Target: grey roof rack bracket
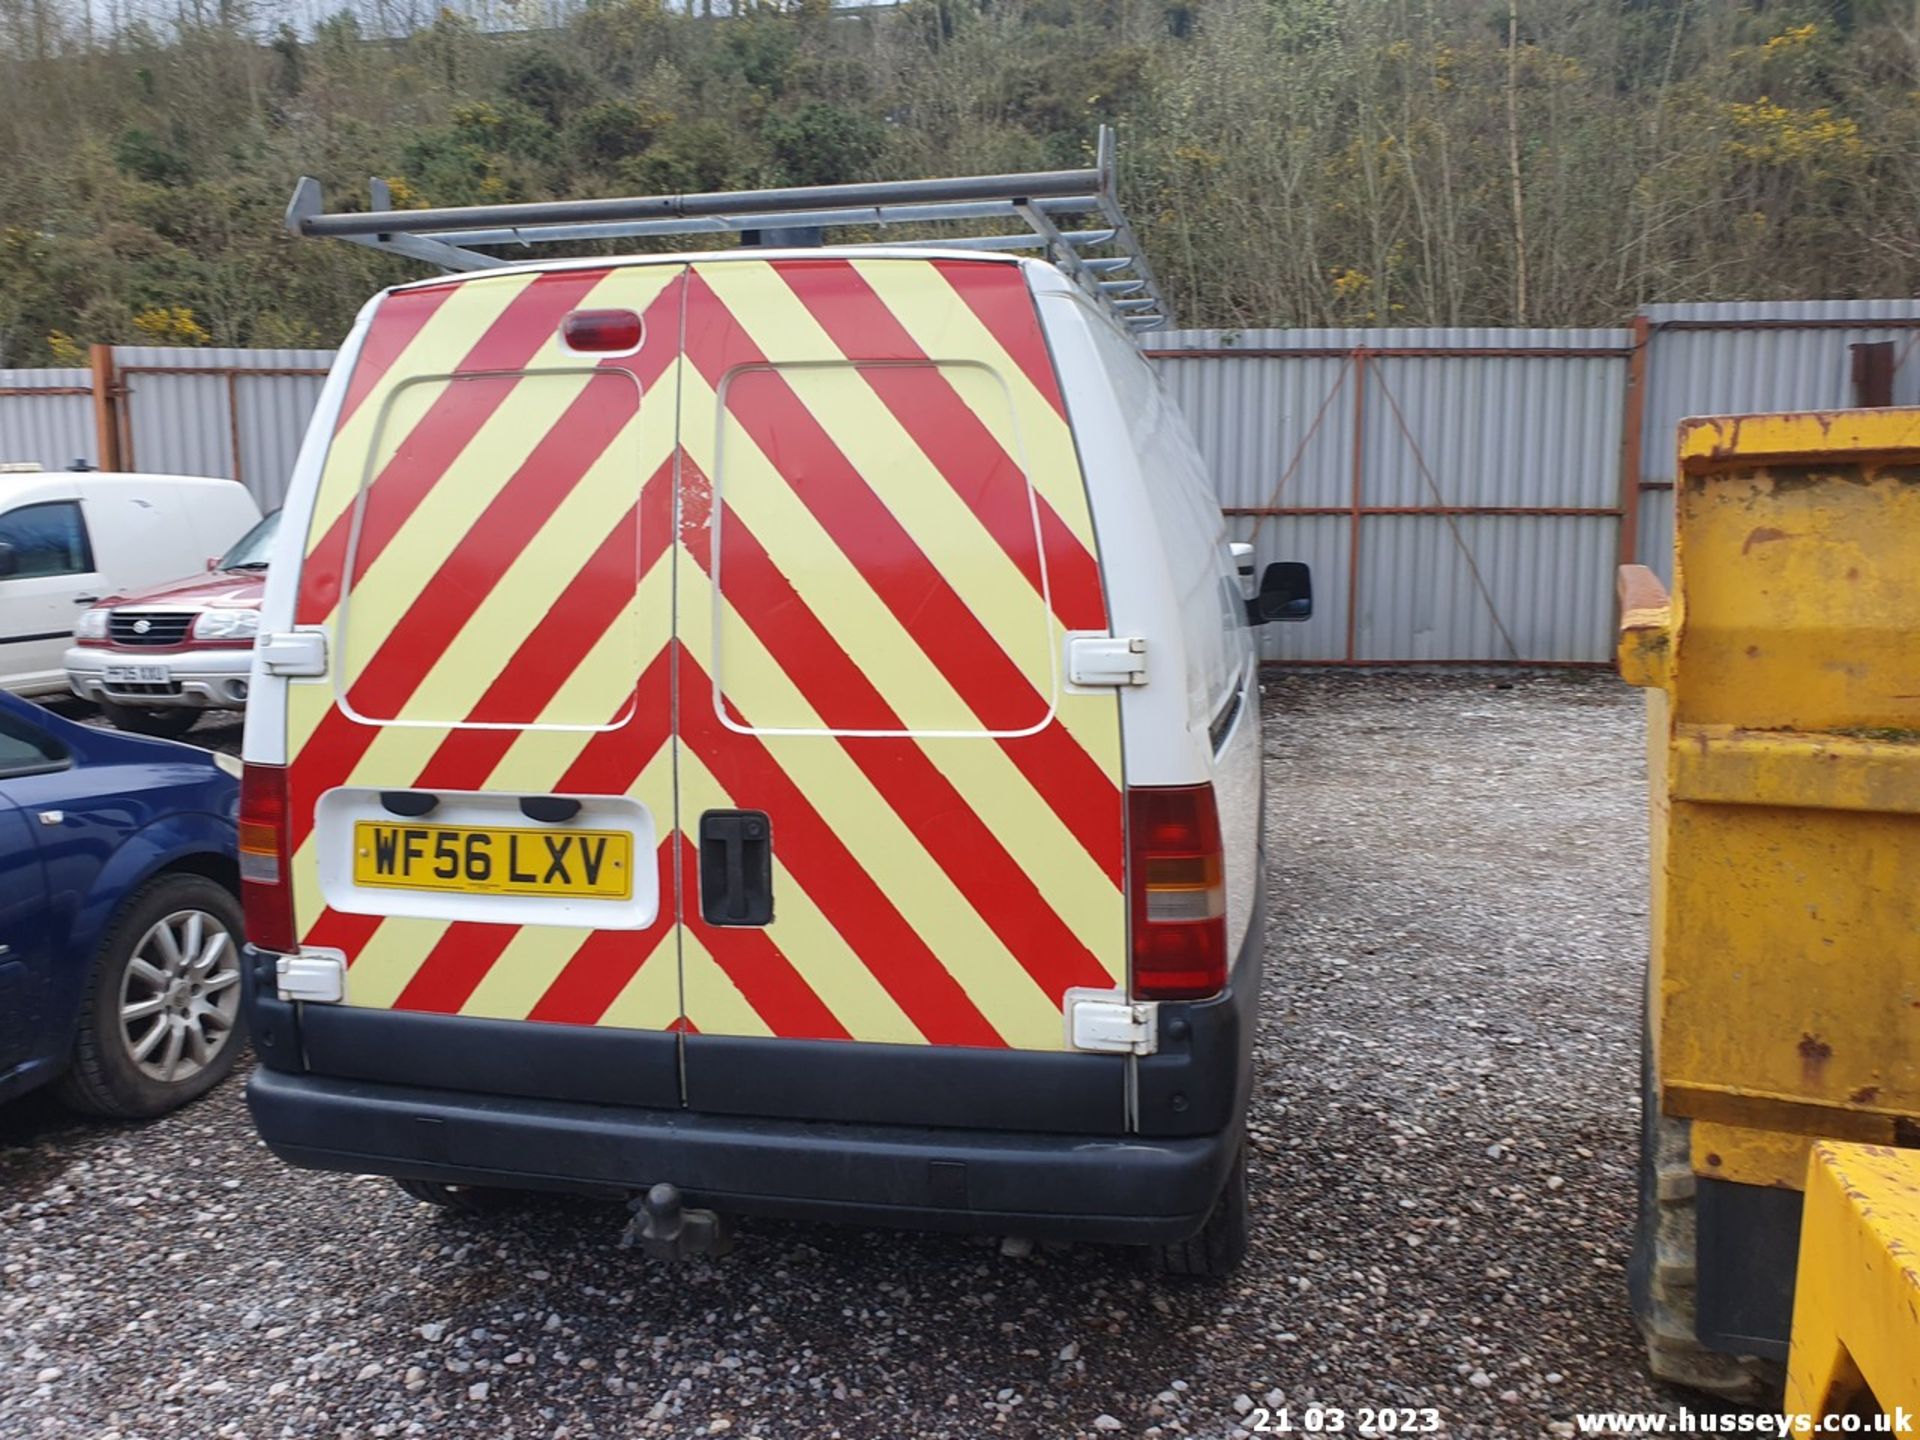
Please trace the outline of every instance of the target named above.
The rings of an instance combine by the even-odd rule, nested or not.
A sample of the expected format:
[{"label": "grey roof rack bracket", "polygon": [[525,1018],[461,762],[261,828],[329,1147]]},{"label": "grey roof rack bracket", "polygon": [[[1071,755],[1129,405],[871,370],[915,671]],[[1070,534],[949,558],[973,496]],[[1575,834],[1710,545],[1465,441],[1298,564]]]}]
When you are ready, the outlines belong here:
[{"label": "grey roof rack bracket", "polygon": [[[847,227],[943,226],[958,222],[1023,222],[1027,231],[908,239],[896,244],[989,251],[1040,250],[1129,329],[1148,330],[1170,324],[1170,314],[1142,250],[1117,202],[1114,131],[1102,125],[1093,168],[996,175],[680,195],[540,202],[426,209],[394,209],[388,184],[375,178],[367,211],[327,213],[319,182],[302,176],[286,210],[286,227],[297,237],[333,237],[454,271],[481,270],[516,262],[474,247],[530,246],[645,236],[719,234],[777,236]],[[1092,228],[1063,229],[1056,220],[1068,216],[1092,217]]]}]

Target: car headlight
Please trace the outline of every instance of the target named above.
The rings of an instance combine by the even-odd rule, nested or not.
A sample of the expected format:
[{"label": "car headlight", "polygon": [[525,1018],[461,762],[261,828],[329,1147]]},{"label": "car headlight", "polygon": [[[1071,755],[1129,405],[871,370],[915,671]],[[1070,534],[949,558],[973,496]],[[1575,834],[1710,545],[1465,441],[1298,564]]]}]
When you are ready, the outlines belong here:
[{"label": "car headlight", "polygon": [[259,625],[258,609],[244,608],[211,609],[200,612],[191,627],[194,638],[205,640],[229,640],[252,639],[257,636]]},{"label": "car headlight", "polygon": [[107,637],[109,612],[105,607],[86,610],[77,618],[73,632],[76,640],[101,640]]}]

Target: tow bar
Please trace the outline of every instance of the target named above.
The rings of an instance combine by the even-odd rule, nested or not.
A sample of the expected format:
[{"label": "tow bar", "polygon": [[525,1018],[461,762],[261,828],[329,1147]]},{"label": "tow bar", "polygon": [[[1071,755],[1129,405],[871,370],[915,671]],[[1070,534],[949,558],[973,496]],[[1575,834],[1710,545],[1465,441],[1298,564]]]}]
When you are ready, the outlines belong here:
[{"label": "tow bar", "polygon": [[623,1248],[637,1245],[651,1258],[670,1261],[701,1255],[718,1258],[730,1252],[733,1246],[733,1227],[718,1213],[709,1209],[685,1207],[683,1194],[674,1185],[663,1182],[653,1185],[644,1196],[628,1202],[633,1213],[620,1242]]}]

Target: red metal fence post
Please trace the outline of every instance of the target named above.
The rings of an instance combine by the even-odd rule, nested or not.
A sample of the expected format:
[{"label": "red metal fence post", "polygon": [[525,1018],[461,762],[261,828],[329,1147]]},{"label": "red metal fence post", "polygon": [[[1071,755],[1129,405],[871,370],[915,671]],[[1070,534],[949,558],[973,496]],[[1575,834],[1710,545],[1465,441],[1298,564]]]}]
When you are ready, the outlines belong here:
[{"label": "red metal fence post", "polygon": [[1632,323],[1633,339],[1623,411],[1619,483],[1620,519],[1616,559],[1619,566],[1636,562],[1641,499],[1642,437],[1647,369],[1652,324],[1644,314],[1637,314]]},{"label": "red metal fence post", "polygon": [[96,463],[102,470],[115,471],[122,469],[122,456],[119,390],[111,344],[91,344],[89,352],[97,456]]},{"label": "red metal fence post", "polygon": [[1364,484],[1364,434],[1368,349],[1356,346],[1351,353],[1355,377],[1351,500],[1349,510],[1350,532],[1345,663],[1352,664],[1357,661],[1357,634],[1360,587],[1360,530],[1365,507]]}]

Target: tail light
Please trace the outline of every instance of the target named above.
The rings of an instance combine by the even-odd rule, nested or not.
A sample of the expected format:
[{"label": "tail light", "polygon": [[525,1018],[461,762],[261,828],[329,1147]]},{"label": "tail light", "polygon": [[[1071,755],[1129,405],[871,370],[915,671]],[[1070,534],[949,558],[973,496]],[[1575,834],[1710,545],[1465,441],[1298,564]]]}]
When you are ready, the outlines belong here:
[{"label": "tail light", "polygon": [[1213,786],[1136,787],[1128,791],[1129,864],[1132,930],[1132,995],[1139,1000],[1197,999],[1215,995],[1226,986],[1227,966],[1222,843]]},{"label": "tail light", "polygon": [[282,766],[247,763],[242,773],[238,841],[244,923],[248,942],[262,950],[290,953],[297,949],[289,875],[287,770]]}]

